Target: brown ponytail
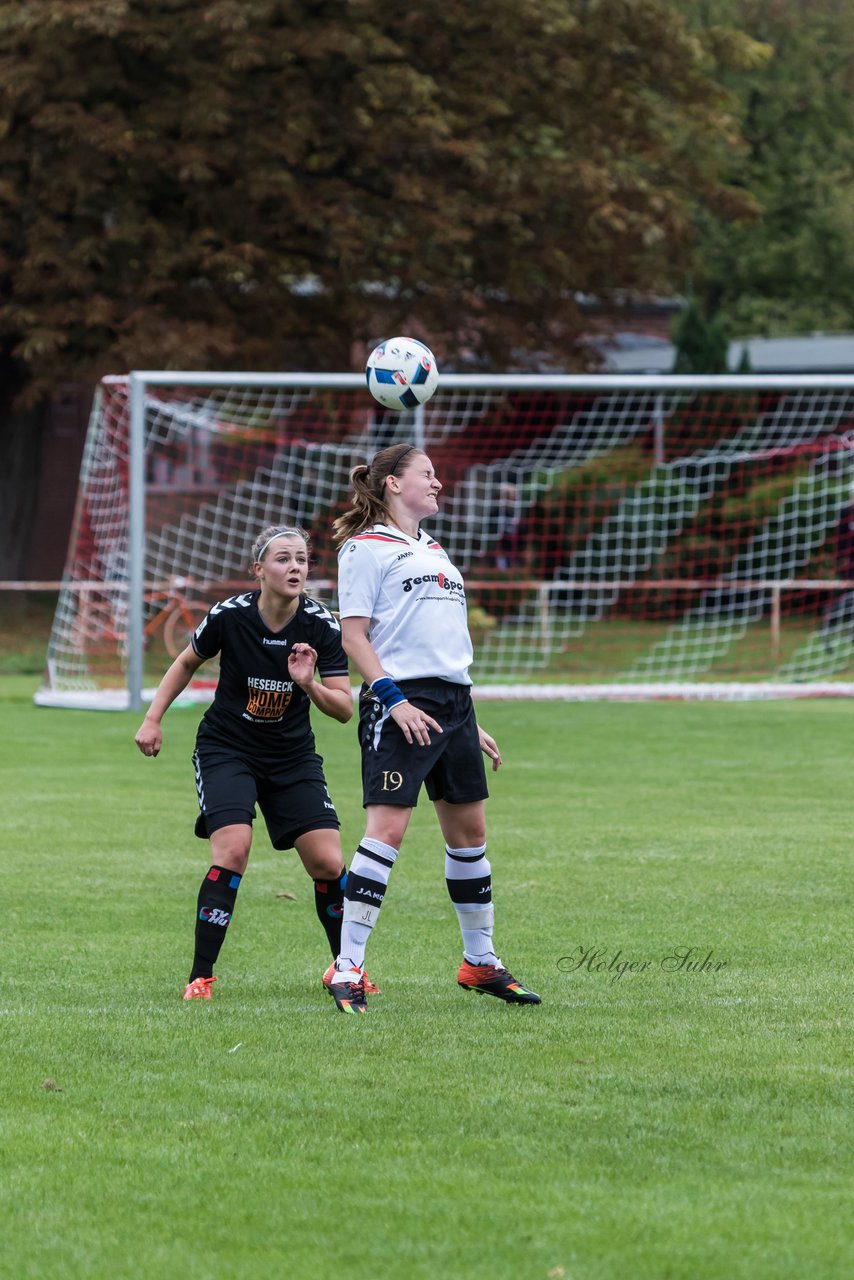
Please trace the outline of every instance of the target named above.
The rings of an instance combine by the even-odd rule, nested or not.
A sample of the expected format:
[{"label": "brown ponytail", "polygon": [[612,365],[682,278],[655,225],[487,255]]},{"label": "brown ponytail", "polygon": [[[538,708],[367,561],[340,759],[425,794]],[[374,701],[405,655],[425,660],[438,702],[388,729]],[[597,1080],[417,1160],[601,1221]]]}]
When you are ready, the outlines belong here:
[{"label": "brown ponytail", "polygon": [[333,536],[336,544],[339,548],[348,539],[379,522],[389,522],[389,512],[385,504],[386,480],[388,476],[400,474],[421,451],[411,444],[396,444],[378,452],[369,465],[361,464],[351,470],[350,479],[353,490],[353,499],[350,509],[333,522]]}]

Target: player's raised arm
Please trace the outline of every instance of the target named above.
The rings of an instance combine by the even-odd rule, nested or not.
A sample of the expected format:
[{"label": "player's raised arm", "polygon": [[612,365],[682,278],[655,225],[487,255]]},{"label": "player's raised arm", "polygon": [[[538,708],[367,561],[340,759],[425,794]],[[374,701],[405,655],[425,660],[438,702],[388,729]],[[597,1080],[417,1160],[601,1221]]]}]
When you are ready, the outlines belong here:
[{"label": "player's raised arm", "polygon": [[318,654],[309,644],[299,643],[293,646],[288,661],[289,674],[319,711],[342,723],[348,722],[353,715],[353,697],[349,679],[345,676],[327,676],[318,681],[315,677]]}]

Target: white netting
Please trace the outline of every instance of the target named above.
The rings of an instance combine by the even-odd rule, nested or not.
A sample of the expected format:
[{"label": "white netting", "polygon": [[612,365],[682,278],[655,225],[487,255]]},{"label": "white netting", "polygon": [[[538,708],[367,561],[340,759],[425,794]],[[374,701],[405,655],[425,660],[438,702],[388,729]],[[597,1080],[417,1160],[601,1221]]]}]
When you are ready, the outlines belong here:
[{"label": "white netting", "polygon": [[[378,410],[357,378],[222,378],[205,385],[154,378],[144,388],[146,677],[154,682],[210,601],[249,584],[249,549],[260,528],[283,520],[309,528],[315,551],[314,589],[334,606],[335,555],[330,524],[347,503],[349,469],[388,443],[418,436],[445,485],[441,511],[430,527],[466,575],[480,683],[574,686],[579,690],[650,690],[693,682],[722,691],[754,686],[755,693],[827,680],[841,692],[851,671],[854,622],[854,529],[846,542],[845,526],[854,501],[854,378],[821,387],[813,380],[687,379],[447,379],[417,418]],[[129,393],[127,380],[107,378],[96,396],[82,469],[76,521],[50,645],[44,700],[122,686],[127,665],[129,555]]]}]

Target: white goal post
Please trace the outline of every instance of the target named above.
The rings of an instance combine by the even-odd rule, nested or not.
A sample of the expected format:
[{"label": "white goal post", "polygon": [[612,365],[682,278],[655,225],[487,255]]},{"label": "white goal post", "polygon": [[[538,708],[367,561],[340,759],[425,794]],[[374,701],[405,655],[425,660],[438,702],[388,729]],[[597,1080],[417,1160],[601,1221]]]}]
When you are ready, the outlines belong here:
[{"label": "white goal post", "polygon": [[[413,413],[386,412],[372,401],[361,374],[138,372],[102,380],[95,397],[81,470],[75,519],[38,704],[139,709],[209,604],[250,587],[249,547],[260,528],[279,521],[297,522],[311,532],[314,560],[309,590],[335,608],[335,556],[330,524],[347,503],[350,469],[388,443],[410,439],[428,452],[444,485],[440,513],[430,528],[464,574],[476,652],[475,689],[481,696],[569,698],[851,696],[854,688],[854,375],[442,375],[436,396]],[[194,696],[210,697],[211,678],[199,680]]]}]

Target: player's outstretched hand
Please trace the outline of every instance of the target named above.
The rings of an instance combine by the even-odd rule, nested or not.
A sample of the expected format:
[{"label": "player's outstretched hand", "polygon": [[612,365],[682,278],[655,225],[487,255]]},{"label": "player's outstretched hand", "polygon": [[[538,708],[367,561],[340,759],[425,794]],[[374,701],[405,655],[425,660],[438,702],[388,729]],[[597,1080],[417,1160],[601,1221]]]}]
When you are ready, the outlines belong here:
[{"label": "player's outstretched hand", "polygon": [[134,739],[142,754],[149,757],[157,757],[162,745],[162,727],[158,722],[150,720],[146,717],[136,734]]},{"label": "player's outstretched hand", "polygon": [[407,742],[411,744],[413,741],[421,745],[429,745],[431,740],[429,733],[431,729],[439,734],[443,732],[442,727],[431,717],[408,701],[402,701],[393,706],[389,713],[401,729]]},{"label": "player's outstretched hand", "polygon": [[318,654],[316,650],[306,643],[299,642],[294,644],[288,657],[288,669],[290,677],[298,684],[305,684],[313,681]]},{"label": "player's outstretched hand", "polygon": [[492,762],[492,770],[497,771],[503,761],[496,741],[478,725],[478,732],[481,751],[490,758]]}]

